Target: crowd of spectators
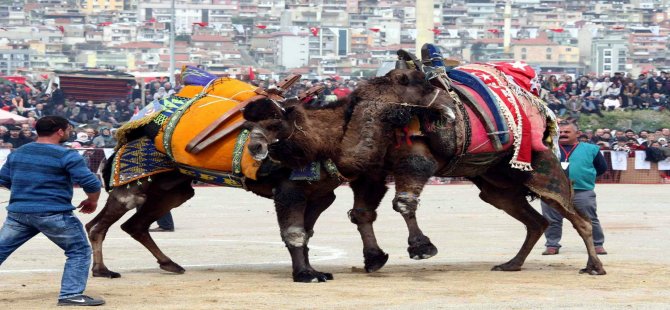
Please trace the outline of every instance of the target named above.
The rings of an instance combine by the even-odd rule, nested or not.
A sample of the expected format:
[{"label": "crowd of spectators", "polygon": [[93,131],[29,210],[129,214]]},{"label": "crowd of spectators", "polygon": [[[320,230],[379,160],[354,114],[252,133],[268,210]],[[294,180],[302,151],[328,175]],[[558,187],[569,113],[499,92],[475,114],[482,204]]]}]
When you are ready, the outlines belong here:
[{"label": "crowd of spectators", "polygon": [[546,75],[540,76],[540,83],[542,88],[541,97],[559,117],[570,117],[578,119],[581,113],[594,114],[601,116],[603,111],[624,110],[636,110],[649,109],[657,111],[662,111],[670,108],[670,72],[661,71],[657,74],[653,72],[645,72],[634,78],[631,74],[617,73],[610,75],[596,76],[595,74],[580,76],[574,80],[571,75]]},{"label": "crowd of spectators", "polygon": [[[33,141],[36,135],[32,127],[36,119],[45,115],[58,115],[67,118],[76,129],[67,144],[76,148],[110,148],[115,146],[114,131],[148,103],[165,98],[178,92],[180,86],[175,87],[165,78],[148,81],[143,90],[137,85],[130,87],[126,98],[103,103],[90,101],[82,102],[71,99],[60,89],[58,84],[47,85],[38,83],[30,88],[15,84],[8,84],[0,86],[1,99],[0,104],[1,109],[27,117],[29,122],[23,124],[0,126],[0,147],[14,148]],[[606,111],[617,110],[650,109],[661,111],[670,108],[670,72],[661,72],[657,74],[640,74],[635,80],[628,74],[616,73],[611,76],[581,76],[574,81],[570,75],[547,75],[539,77],[542,87],[541,96],[560,118],[577,120],[582,112],[600,115]],[[585,130],[580,140],[600,145],[604,149],[629,151],[651,147],[667,147],[670,139],[670,131],[666,128],[636,132],[632,130],[612,130],[604,128],[593,130]],[[297,96],[315,86],[323,86],[323,90],[314,104],[322,105],[347,96],[352,92],[359,80],[355,79],[328,78],[321,80],[301,80],[288,90],[287,96]],[[253,84],[266,88],[277,87],[277,81],[273,79],[252,81]],[[142,101],[142,91],[144,91],[145,102]]]},{"label": "crowd of spectators", "polygon": [[659,148],[669,148],[670,134],[670,128],[661,128],[654,130],[643,130],[636,132],[631,129],[621,130],[614,130],[607,128],[601,128],[594,130],[584,130],[582,134],[579,138],[580,142],[590,143],[598,145],[601,150],[624,151],[629,153],[632,158],[635,150],[645,150],[652,147]]}]

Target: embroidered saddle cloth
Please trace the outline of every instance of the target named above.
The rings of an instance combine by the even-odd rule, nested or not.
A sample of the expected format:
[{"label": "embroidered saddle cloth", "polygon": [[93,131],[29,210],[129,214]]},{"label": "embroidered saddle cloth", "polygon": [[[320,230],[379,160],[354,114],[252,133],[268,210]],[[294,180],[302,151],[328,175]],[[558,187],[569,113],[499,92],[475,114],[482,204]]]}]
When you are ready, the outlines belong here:
[{"label": "embroidered saddle cloth", "polygon": [[[512,70],[500,70],[512,64],[506,63],[498,64],[470,64],[458,67],[448,72],[454,86],[468,101],[478,106],[465,105],[471,123],[472,135],[467,152],[473,154],[495,152],[496,148],[489,135],[496,135],[502,145],[502,149],[514,148],[514,154],[510,165],[515,168],[528,171],[532,170],[531,163],[531,157],[532,151],[542,151],[547,149],[543,141],[548,121],[555,122],[553,116],[540,99],[530,93],[530,83],[519,86]],[[529,74],[535,75],[533,69],[526,65],[522,64]],[[484,125],[487,121],[495,127],[493,132]]]},{"label": "embroidered saddle cloth", "polygon": [[[255,161],[248,152],[246,147],[248,132],[237,130],[209,147],[196,154],[192,154],[186,150],[186,146],[194,137],[222,115],[243,101],[255,96],[255,86],[232,78],[219,78],[204,90],[202,86],[187,86],[177,95],[192,98],[176,109],[170,116],[163,120],[162,127],[154,139],[158,151],[166,154],[181,166],[212,171],[227,172],[243,175],[252,179],[256,178],[256,172],[260,163]],[[223,130],[234,123],[242,120],[242,114],[231,117],[218,130]],[[233,165],[236,160],[240,165]]]}]

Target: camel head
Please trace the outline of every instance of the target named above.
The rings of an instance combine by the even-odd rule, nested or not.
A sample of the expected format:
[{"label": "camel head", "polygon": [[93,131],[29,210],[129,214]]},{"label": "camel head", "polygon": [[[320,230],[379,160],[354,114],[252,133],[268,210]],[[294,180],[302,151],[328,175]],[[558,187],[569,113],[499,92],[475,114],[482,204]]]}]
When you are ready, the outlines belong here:
[{"label": "camel head", "polygon": [[450,95],[445,91],[432,85],[426,78],[425,74],[420,71],[409,69],[393,69],[384,76],[374,78],[361,84],[352,94],[352,98],[357,101],[368,100],[380,102],[399,103],[404,103],[419,106],[434,107],[445,110],[445,115],[452,119],[455,118],[453,110],[454,102]]},{"label": "camel head", "polygon": [[307,139],[301,126],[305,121],[304,111],[296,99],[289,99],[282,103],[265,98],[248,103],[243,112],[244,119],[253,123],[249,138],[248,149],[253,158],[260,161],[268,157],[281,162],[290,166],[304,166],[314,160],[315,155],[311,152],[311,148],[302,145]]}]

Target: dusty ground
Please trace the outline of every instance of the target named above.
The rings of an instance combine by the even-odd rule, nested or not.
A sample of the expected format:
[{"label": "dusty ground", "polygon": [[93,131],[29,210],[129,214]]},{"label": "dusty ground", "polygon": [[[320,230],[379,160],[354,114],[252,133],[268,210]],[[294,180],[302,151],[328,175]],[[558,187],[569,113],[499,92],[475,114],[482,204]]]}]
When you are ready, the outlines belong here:
[{"label": "dusty ground", "polygon": [[[607,256],[601,256],[608,274],[604,276],[579,275],[577,270],[585,265],[586,256],[582,243],[570,225],[566,225],[561,255],[541,256],[543,238],[528,258],[521,272],[493,272],[488,270],[495,264],[505,262],[514,255],[523,241],[525,229],[513,219],[480,201],[473,185],[429,186],[423,196],[419,217],[424,231],[441,252],[430,260],[414,261],[408,258],[406,251],[406,230],[401,217],[392,210],[389,195],[382,205],[376,228],[380,244],[390,255],[389,263],[380,271],[369,275],[363,272],[362,246],[354,225],[348,222],[346,212],[352,204],[352,194],[346,186],[338,189],[338,200],[321,218],[311,243],[312,262],[317,269],[334,273],[335,280],[326,283],[304,284],[292,282],[289,256],[280,240],[271,202],[240,190],[221,188],[197,188],[195,198],[174,212],[177,230],[173,233],[155,233],[155,237],[166,253],[188,270],[185,275],[174,275],[161,271],[150,254],[115,225],[109,234],[105,249],[107,266],[124,274],[120,279],[91,278],[86,293],[106,298],[107,308],[136,309],[143,307],[150,309],[425,309],[452,308],[482,309],[539,308],[670,308],[670,260],[667,228],[670,224],[669,185],[602,185],[597,188],[600,216],[606,235]],[[61,250],[43,237],[36,237],[13,254],[0,268],[0,308],[5,309],[45,309],[55,305],[64,258]],[[8,200],[8,192],[1,191],[0,201]],[[92,215],[80,215],[83,222],[90,220]],[[0,217],[4,221],[4,207]]]}]

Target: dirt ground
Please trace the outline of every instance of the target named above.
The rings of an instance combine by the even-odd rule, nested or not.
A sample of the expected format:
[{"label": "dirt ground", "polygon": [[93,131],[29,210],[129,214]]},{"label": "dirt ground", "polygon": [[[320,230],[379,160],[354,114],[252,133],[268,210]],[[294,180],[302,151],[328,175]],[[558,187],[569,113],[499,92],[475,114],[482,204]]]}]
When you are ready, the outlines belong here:
[{"label": "dirt ground", "polygon": [[[118,223],[108,234],[104,252],[108,268],[124,274],[118,279],[90,278],[87,294],[106,298],[107,308],[122,309],[322,309],[431,309],[450,308],[483,309],[593,308],[670,308],[670,260],[667,228],[670,224],[669,185],[599,185],[597,189],[600,218],[605,232],[608,255],[601,256],[608,274],[604,276],[579,275],[577,270],[584,267],[587,257],[581,241],[568,222],[565,226],[561,254],[554,256],[542,256],[544,237],[536,246],[520,272],[491,272],[490,268],[511,258],[517,251],[526,235],[524,227],[502,212],[480,201],[473,185],[436,185],[427,187],[422,199],[418,216],[424,232],[441,251],[437,256],[423,261],[410,260],[406,251],[407,233],[402,217],[391,209],[391,191],[381,206],[376,228],[379,244],[390,256],[387,266],[375,273],[368,274],[363,271],[362,245],[355,226],[348,221],[346,213],[352,204],[352,195],[348,187],[339,187],[335,204],[321,216],[310,244],[312,264],[317,269],[334,273],[335,280],[324,283],[303,284],[291,282],[290,258],[279,237],[272,202],[241,190],[225,188],[197,188],[195,197],[173,212],[177,230],[172,233],[155,233],[154,237],[167,255],[187,269],[184,275],[169,274],[159,269],[150,253],[120,230]],[[43,236],[38,236],[16,251],[0,268],[0,309],[37,309],[54,308],[64,261],[63,252]],[[8,191],[0,191],[0,201],[8,201]],[[81,220],[86,223],[93,215],[80,215]],[[84,197],[79,189],[75,201]],[[3,207],[0,217],[4,222],[5,212]]]}]

